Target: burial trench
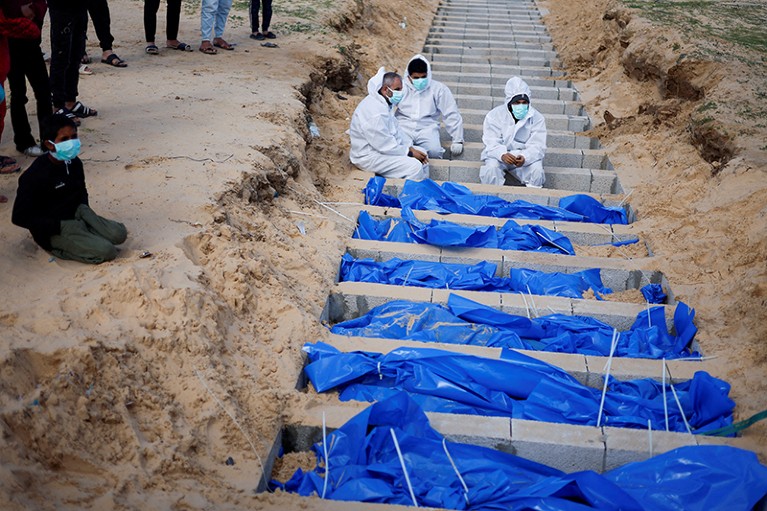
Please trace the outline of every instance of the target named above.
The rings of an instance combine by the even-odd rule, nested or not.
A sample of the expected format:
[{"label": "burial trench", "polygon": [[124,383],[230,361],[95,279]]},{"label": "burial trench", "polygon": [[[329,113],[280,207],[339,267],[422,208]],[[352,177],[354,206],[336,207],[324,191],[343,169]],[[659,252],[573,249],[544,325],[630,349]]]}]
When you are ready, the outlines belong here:
[{"label": "burial trench", "polygon": [[[561,199],[576,194],[586,194],[605,206],[625,211],[627,225],[513,218],[520,225],[536,225],[567,237],[575,245],[575,255],[494,248],[458,248],[349,237],[345,254],[355,259],[418,261],[457,264],[495,263],[497,276],[508,276],[513,269],[526,268],[543,272],[572,274],[597,267],[603,284],[617,292],[638,290],[650,284],[659,284],[668,296],[665,303],[652,306],[661,308],[668,331],[675,334],[673,283],[654,267],[652,249],[639,239],[640,255],[617,247],[606,256],[594,256],[589,248],[636,240],[632,224],[637,214],[626,201],[630,190],[625,189],[598,140],[580,134],[592,126],[575,87],[566,77],[535,2],[511,0],[446,0],[441,2],[421,51],[432,63],[433,77],[451,87],[462,114],[465,128],[465,152],[460,156],[431,161],[431,180],[464,184],[470,192],[512,201],[521,200],[537,205],[558,207]],[[664,431],[648,431],[603,425],[597,427],[497,417],[428,412],[432,426],[449,440],[485,446],[517,455],[568,472],[591,470],[599,473],[683,446],[723,444],[738,445],[738,440]],[[429,288],[398,284],[343,281],[339,278],[318,321],[330,326],[365,315],[378,306],[397,300],[447,305],[450,295],[462,296],[495,310],[522,316],[553,314],[594,318],[620,331],[631,328],[639,315],[648,310],[650,304],[549,296],[542,294]],[[543,189],[479,184],[482,123],[485,113],[503,102],[505,81],[516,74],[531,86],[533,106],[545,115],[547,125],[546,184]],[[368,406],[369,402],[339,401],[293,412],[276,437],[264,468],[270,474],[276,457],[281,453],[306,451],[323,439],[323,422],[329,434]],[[502,348],[345,335],[329,333],[322,341],[343,353],[356,352],[389,353],[400,347],[426,347],[496,360],[504,356]],[[627,356],[611,358],[608,374],[619,380],[650,378],[660,381],[664,362],[669,382],[678,383],[691,379],[698,370],[718,376],[705,360],[661,360]],[[524,354],[564,370],[585,386],[601,389],[609,361],[606,356],[523,350]],[[507,218],[416,210],[415,218],[424,223],[436,218],[464,227],[503,226]],[[398,221],[404,212],[396,206],[367,205],[361,189],[355,218]],[[387,180],[382,191],[394,197],[404,190],[404,180]],[[315,392],[304,375],[296,385],[297,392]],[[693,341],[691,351],[704,352],[706,346]],[[443,143],[449,149],[450,142],[443,128]],[[266,478],[261,477],[260,491],[265,489]]]}]

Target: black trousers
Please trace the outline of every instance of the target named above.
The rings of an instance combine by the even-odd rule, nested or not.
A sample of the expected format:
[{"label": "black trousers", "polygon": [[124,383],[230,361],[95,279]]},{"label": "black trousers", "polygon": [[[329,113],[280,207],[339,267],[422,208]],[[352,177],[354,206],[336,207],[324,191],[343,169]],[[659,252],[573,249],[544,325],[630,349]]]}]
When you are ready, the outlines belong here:
[{"label": "black trousers", "polygon": [[111,18],[107,0],[87,0],[87,10],[93,23],[93,26],[100,44],[102,51],[107,51],[112,49],[114,38],[111,33]]},{"label": "black trousers", "polygon": [[261,24],[262,32],[267,32],[270,26],[272,15],[272,0],[251,0],[250,5],[250,16],[252,33],[259,32],[259,11],[261,7],[263,3],[263,23]]},{"label": "black trousers", "polygon": [[87,9],[83,4],[82,8],[68,9],[49,9],[51,42],[50,84],[54,108],[62,108],[65,102],[72,102],[77,100],[78,93],[79,73],[80,60],[84,52],[85,42],[85,32],[87,20]]},{"label": "black trousers", "polygon": [[10,38],[8,42],[11,65],[8,77],[10,92],[10,111],[16,149],[22,152],[26,149],[36,144],[28,118],[25,105],[28,103],[26,83],[28,79],[36,101],[38,129],[42,137],[42,121],[52,113],[51,93],[48,73],[40,45],[40,41],[16,39]]},{"label": "black trousers", "polygon": [[[181,6],[181,0],[167,0],[166,27],[166,39],[169,41],[176,40],[178,36],[179,25]],[[155,40],[157,22],[156,17],[160,4],[160,0],[144,0],[144,19],[145,37],[147,42],[154,42]]]}]

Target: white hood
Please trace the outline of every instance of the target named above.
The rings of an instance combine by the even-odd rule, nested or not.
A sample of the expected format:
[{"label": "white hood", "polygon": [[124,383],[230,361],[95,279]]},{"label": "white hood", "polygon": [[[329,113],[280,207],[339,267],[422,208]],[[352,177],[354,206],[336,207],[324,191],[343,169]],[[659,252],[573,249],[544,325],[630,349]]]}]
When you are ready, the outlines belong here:
[{"label": "white hood", "polygon": [[367,85],[367,91],[370,96],[377,96],[383,99],[379,92],[383,84],[383,77],[386,72],[384,67],[380,67],[376,74],[368,80]]},{"label": "white hood", "polygon": [[[423,55],[417,54],[410,59],[405,69],[405,77],[404,84],[415,92],[415,88],[409,79],[410,77],[409,67],[411,62],[415,60],[421,60],[426,63],[427,71],[427,87],[423,90],[427,90],[431,86],[432,78],[432,71],[430,63]],[[424,92],[422,91],[416,91],[419,92]]]},{"label": "white hood", "polygon": [[507,81],[505,87],[505,103],[508,104],[514,96],[523,94],[527,96],[532,104],[532,98],[530,88],[521,78],[514,76]]}]

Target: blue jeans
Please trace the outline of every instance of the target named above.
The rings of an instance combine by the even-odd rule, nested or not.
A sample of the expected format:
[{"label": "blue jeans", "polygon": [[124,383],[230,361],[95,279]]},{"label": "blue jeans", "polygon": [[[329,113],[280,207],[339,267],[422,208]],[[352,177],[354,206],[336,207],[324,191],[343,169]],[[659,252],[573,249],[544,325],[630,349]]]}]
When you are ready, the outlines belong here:
[{"label": "blue jeans", "polygon": [[210,41],[214,38],[221,38],[223,35],[228,15],[232,4],[232,0],[203,0],[201,11],[201,37],[203,41]]}]

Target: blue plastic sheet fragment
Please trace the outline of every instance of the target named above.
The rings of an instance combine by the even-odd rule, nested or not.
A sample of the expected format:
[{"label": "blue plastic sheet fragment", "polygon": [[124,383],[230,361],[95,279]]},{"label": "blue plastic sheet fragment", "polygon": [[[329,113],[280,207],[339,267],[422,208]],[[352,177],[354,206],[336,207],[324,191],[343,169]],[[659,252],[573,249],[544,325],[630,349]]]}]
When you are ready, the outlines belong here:
[{"label": "blue plastic sheet fragment", "polygon": [[536,225],[521,225],[509,219],[500,230],[493,226],[464,226],[452,222],[433,220],[427,224],[418,220],[409,207],[401,210],[401,218],[391,218],[376,220],[366,211],[359,212],[358,225],[352,237],[360,239],[425,244],[443,247],[460,247],[493,248],[508,250],[536,251],[574,255],[574,248],[567,237],[544,227]]},{"label": "blue plastic sheet fragment", "polygon": [[[399,300],[391,301],[376,307],[360,317],[338,323],[331,328],[331,332],[341,335],[483,346],[608,356],[613,335],[613,327],[591,317],[553,314],[530,318],[506,313],[455,294],[450,294],[446,307],[438,304]],[[697,357],[698,353],[691,351],[690,346],[697,330],[693,322],[694,311],[680,301],[676,307],[674,318],[675,335],[670,334],[666,326],[665,307],[655,307],[640,312],[631,328],[620,332],[615,353],[615,357],[628,357],[666,359]]]},{"label": "blue plastic sheet fragment", "polygon": [[602,294],[610,294],[612,290],[603,286],[599,269],[590,269],[570,274],[545,272],[521,268],[511,268],[509,277],[496,277],[497,265],[486,261],[479,262],[473,265],[412,260],[404,260],[397,258],[380,262],[370,258],[358,259],[347,253],[342,258],[339,276],[339,281],[367,282],[394,285],[405,285],[430,288],[532,293],[538,295],[544,295],[582,298],[585,291],[592,290],[597,297]]},{"label": "blue plastic sheet fragment", "polygon": [[510,201],[494,196],[475,194],[463,185],[452,182],[445,182],[440,185],[429,179],[418,181],[406,180],[398,198],[384,193],[385,179],[379,176],[370,178],[364,190],[366,204],[388,207],[408,207],[415,210],[428,210],[443,213],[465,214],[487,216],[499,218],[516,218],[613,224],[627,224],[626,212],[621,208],[606,207],[594,198],[580,194],[560,199],[559,207],[545,206],[522,200]]},{"label": "blue plastic sheet fragment", "polygon": [[646,301],[651,304],[662,304],[666,302],[667,296],[664,292],[661,284],[648,284],[641,288],[641,291]]},{"label": "blue plastic sheet fragment", "polygon": [[[417,505],[449,509],[567,511],[601,510],[648,511],[709,511],[713,509],[751,509],[767,492],[767,468],[760,464],[753,453],[726,446],[684,447],[641,462],[629,464],[602,475],[587,471],[568,474],[532,461],[485,447],[449,442],[431,427],[422,409],[404,393],[398,393],[369,407],[327,436],[328,458],[326,466],[321,442],[312,446],[318,463],[313,470],[306,472],[298,469],[288,482],[270,481],[270,487],[306,496],[322,495],[326,476],[328,481],[325,499],[413,505],[391,432],[396,434]],[[452,467],[451,458],[468,488],[468,495]]]},{"label": "blue plastic sheet fragment", "polygon": [[[320,342],[303,346],[310,362],[304,370],[318,393],[337,388],[340,400],[381,401],[401,391],[407,392],[425,411],[507,417],[579,425],[597,425],[601,390],[584,386],[563,370],[515,351],[505,350],[503,359],[492,359],[427,348],[398,348],[388,353],[341,352],[329,345]],[[610,426],[645,429],[649,420],[654,430],[665,430],[664,396],[662,385],[656,381],[646,379],[622,382],[611,381],[605,397],[602,424]],[[731,424],[735,403],[727,396],[731,387],[725,382],[699,370],[692,379],[674,385],[682,407],[693,432],[699,433]],[[669,431],[686,432],[686,426],[670,390],[666,389],[665,395]]]}]

